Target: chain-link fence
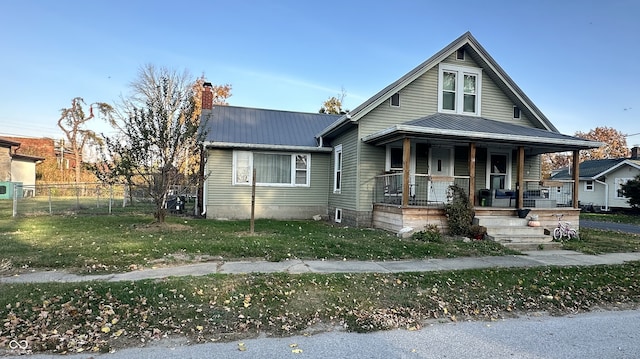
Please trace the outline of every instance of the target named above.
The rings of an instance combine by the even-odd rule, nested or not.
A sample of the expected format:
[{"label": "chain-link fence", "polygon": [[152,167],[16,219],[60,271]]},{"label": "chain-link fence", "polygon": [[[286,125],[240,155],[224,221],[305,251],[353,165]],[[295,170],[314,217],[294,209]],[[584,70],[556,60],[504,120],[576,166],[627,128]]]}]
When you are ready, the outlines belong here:
[{"label": "chain-link fence", "polygon": [[[29,186],[16,183],[12,191],[13,195],[11,199],[0,199],[0,212],[9,214],[14,217],[21,216],[54,215],[96,214],[133,213],[146,213],[151,214],[156,210],[152,198],[148,196],[144,188],[122,184],[84,183],[62,184],[40,184],[33,186]],[[172,186],[167,199],[167,209],[169,213],[190,215],[195,213],[197,205],[196,187]]]}]

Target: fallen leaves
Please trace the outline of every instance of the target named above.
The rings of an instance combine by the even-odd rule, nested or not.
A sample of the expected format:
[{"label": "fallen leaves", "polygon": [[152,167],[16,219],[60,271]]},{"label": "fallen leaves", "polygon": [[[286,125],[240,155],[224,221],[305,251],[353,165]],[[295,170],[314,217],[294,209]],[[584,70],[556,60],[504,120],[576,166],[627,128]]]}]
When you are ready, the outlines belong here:
[{"label": "fallen leaves", "polygon": [[[114,347],[173,337],[187,337],[197,342],[246,338],[261,332],[279,335],[297,334],[310,328],[342,326],[350,331],[364,332],[400,328],[411,331],[420,330],[425,321],[431,319],[454,321],[473,319],[494,320],[523,311],[570,313],[599,306],[640,303],[640,262],[617,266],[561,268],[493,269],[436,273],[293,275],[283,273],[209,276],[198,278],[177,278],[136,282],[32,285],[0,285],[0,349],[12,341],[28,341],[30,350],[62,353],[107,351]],[[289,348],[293,354],[304,353],[297,344]],[[248,346],[239,341],[237,350],[246,351]]]}]

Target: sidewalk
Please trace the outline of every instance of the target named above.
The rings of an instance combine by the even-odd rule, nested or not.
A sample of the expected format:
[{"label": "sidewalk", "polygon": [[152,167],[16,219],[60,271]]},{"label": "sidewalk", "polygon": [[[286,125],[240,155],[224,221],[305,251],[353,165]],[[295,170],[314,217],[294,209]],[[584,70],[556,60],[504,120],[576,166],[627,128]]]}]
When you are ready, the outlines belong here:
[{"label": "sidewalk", "polygon": [[447,259],[404,260],[394,261],[350,261],[300,260],[296,259],[279,262],[257,261],[233,261],[229,262],[219,261],[149,269],[123,273],[99,275],[80,275],[58,271],[34,272],[7,277],[0,277],[0,283],[80,282],[87,281],[130,281],[185,276],[200,276],[217,273],[224,274],[238,274],[256,272],[266,273],[283,272],[292,274],[309,273],[375,273],[442,271],[481,268],[502,268],[548,266],[582,266],[608,264],[621,264],[628,261],[640,261],[640,253],[615,253],[599,255],[588,255],[573,251],[557,250],[523,252],[523,255],[478,257],[466,257]]}]

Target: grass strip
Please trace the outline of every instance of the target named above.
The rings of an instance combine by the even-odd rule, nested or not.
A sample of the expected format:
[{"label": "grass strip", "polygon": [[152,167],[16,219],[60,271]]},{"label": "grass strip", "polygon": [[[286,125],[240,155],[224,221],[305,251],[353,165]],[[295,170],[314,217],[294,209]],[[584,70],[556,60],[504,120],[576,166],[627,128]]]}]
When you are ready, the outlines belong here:
[{"label": "grass strip", "polygon": [[636,307],[640,301],[640,262],[619,265],[470,270],[441,272],[385,274],[268,274],[222,275],[110,283],[103,282],[34,284],[0,284],[0,348],[7,348],[10,340],[27,340],[30,351],[64,353],[86,351],[104,351],[163,338],[186,338],[196,342],[242,339],[264,333],[271,335],[288,335],[313,332],[338,326],[350,331],[364,332],[397,328],[417,330],[427,321],[494,320],[529,312],[545,312],[553,314],[577,313],[595,308]]}]

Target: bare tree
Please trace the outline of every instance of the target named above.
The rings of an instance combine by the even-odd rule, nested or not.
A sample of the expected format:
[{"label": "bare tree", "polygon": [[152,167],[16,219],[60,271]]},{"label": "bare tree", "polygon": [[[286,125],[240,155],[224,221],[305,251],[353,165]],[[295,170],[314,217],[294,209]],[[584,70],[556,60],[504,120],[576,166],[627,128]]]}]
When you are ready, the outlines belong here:
[{"label": "bare tree", "polygon": [[89,114],[85,113],[83,106],[87,104],[81,97],[77,97],[72,100],[72,104],[70,108],[62,108],[61,115],[57,122],[58,126],[64,133],[69,145],[75,161],[75,183],[80,181],[82,165],[82,157],[87,145],[92,142],[99,143],[101,140],[95,132],[87,128],[87,122],[95,117],[94,108],[95,106],[99,116],[113,123],[112,114],[113,110],[112,106],[106,103],[96,102],[89,105]]},{"label": "bare tree", "polygon": [[119,176],[142,185],[155,204],[154,216],[158,222],[165,222],[167,199],[172,185],[184,180],[184,174],[180,172],[189,156],[184,154],[199,154],[200,148],[199,143],[204,140],[206,124],[201,123],[196,110],[195,94],[192,86],[194,81],[185,70],[181,73],[165,68],[156,68],[152,65],[147,65],[140,70],[138,79],[131,83],[132,95],[123,102],[118,126],[119,134],[112,137],[105,137],[105,155],[100,165],[96,167],[102,178]]},{"label": "bare tree", "polygon": [[343,110],[342,106],[346,95],[346,91],[342,87],[341,92],[338,96],[333,96],[324,101],[318,113],[335,114],[343,114],[349,111],[347,110]]}]

